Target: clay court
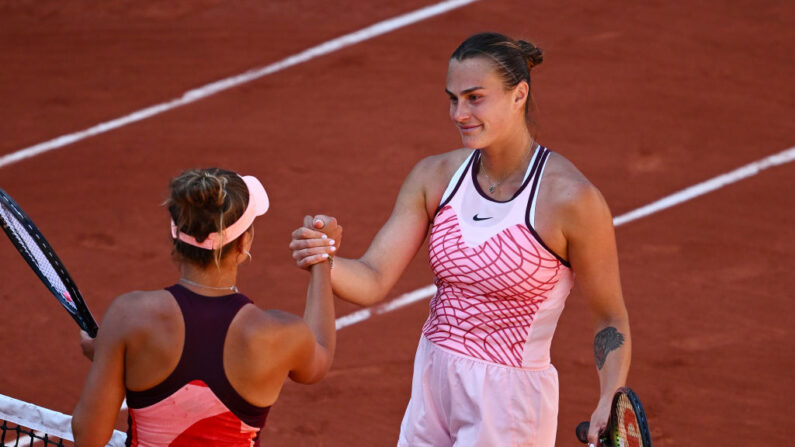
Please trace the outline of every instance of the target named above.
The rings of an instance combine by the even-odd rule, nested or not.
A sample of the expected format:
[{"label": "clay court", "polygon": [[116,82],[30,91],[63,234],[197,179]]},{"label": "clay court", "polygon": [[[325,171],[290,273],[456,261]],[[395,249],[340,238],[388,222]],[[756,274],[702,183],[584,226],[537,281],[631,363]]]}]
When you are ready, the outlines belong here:
[{"label": "clay court", "polygon": [[[340,255],[358,258],[387,217],[406,173],[424,156],[457,148],[461,140],[449,120],[444,85],[448,57],[460,41],[476,31],[494,30],[532,41],[545,50],[545,61],[533,74],[539,142],[569,158],[602,192],[618,217],[683,189],[789,150],[795,145],[795,4],[781,0],[672,2],[480,0],[331,51],[186,104],[43,153],[0,165],[0,185],[25,208],[64,261],[98,320],[114,297],[130,290],[160,288],[175,282],[166,212],[160,207],[170,178],[185,168],[219,166],[260,177],[271,195],[272,210],[258,221],[253,264],[242,268],[239,287],[260,306],[302,313],[307,274],[294,266],[287,245],[304,214],[323,213],[337,216],[346,229]],[[623,287],[632,325],[633,359],[628,383],[640,394],[649,418],[655,446],[783,446],[795,437],[790,411],[795,394],[795,318],[795,163],[786,162],[617,227]],[[271,64],[339,37],[435,3],[431,0],[151,1],[0,1],[0,155],[6,155],[179,98],[186,92]],[[409,395],[413,356],[428,309],[427,298],[340,329],[336,362],[328,378],[314,386],[287,384],[267,423],[262,446],[394,446]],[[0,368],[0,393],[71,414],[90,364],[80,354],[78,329],[7,242],[0,242],[0,305],[4,311]],[[559,324],[551,353],[561,381],[558,446],[577,446],[573,427],[591,414],[599,394],[592,348],[593,331],[584,301],[575,287]],[[432,284],[426,249],[422,250],[390,294],[391,299]],[[357,307],[338,301],[338,317],[357,311]]]}]

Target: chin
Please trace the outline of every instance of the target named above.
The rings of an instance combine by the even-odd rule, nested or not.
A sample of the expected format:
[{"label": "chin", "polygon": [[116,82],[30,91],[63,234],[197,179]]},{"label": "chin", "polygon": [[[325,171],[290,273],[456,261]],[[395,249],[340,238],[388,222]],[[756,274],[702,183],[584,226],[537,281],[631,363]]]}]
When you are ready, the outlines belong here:
[{"label": "chin", "polygon": [[479,149],[487,146],[486,139],[472,136],[468,136],[462,135],[461,138],[463,147],[471,149]]}]

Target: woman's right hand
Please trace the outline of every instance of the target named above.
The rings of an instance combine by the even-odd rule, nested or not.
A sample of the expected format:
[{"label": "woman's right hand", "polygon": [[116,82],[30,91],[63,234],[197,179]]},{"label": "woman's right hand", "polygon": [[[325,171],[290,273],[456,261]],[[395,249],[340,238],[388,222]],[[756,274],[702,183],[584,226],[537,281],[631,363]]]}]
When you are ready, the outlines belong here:
[{"label": "woman's right hand", "polygon": [[95,339],[89,336],[87,332],[81,329],[80,333],[81,339],[80,343],[82,351],[84,356],[93,362],[94,353]]},{"label": "woman's right hand", "polygon": [[325,261],[334,255],[339,248],[342,236],[342,228],[333,217],[322,215],[304,217],[304,225],[292,232],[292,239],[289,246],[297,266],[306,269],[315,264]]}]

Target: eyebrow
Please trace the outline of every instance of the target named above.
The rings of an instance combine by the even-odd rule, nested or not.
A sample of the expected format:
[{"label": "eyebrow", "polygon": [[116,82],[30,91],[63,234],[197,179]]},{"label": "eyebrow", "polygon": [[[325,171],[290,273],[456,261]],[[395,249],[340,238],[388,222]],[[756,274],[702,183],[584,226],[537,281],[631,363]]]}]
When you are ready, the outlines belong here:
[{"label": "eyebrow", "polygon": [[[464,95],[480,89],[484,88],[480,86],[476,86],[464,90],[460,92],[460,95]],[[452,96],[456,96],[455,94],[447,89],[444,89],[446,93]]]}]

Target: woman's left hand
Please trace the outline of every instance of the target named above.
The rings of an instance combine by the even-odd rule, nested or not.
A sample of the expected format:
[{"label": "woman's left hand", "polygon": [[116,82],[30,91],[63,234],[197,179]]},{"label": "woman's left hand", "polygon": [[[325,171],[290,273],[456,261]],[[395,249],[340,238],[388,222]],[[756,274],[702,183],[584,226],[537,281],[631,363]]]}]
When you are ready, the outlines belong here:
[{"label": "woman's left hand", "polygon": [[591,417],[588,437],[589,445],[592,445],[596,447],[600,446],[599,441],[599,435],[606,427],[610,412],[612,403],[612,398],[600,399],[599,403]]},{"label": "woman's left hand", "polygon": [[339,247],[342,236],[342,226],[338,225],[336,219],[329,216],[320,215],[316,216],[305,216],[303,226],[293,231],[289,247],[297,266],[308,270],[311,265],[325,261],[334,256]]},{"label": "woman's left hand", "polygon": [[84,356],[88,358],[89,360],[93,361],[95,343],[95,339],[90,337],[88,333],[82,330],[80,332],[81,339],[80,344]]}]

